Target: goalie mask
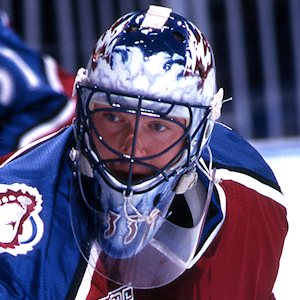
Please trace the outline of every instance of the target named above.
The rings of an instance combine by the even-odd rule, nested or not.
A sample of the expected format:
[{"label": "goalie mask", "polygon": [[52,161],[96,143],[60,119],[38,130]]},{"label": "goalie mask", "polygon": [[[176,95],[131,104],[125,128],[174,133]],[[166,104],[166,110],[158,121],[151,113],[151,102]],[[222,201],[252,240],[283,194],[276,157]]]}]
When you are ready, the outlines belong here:
[{"label": "goalie mask", "polygon": [[73,228],[76,240],[83,254],[93,267],[104,276],[116,282],[142,288],[161,286],[175,279],[186,269],[193,257],[198,243],[201,227],[200,217],[195,218],[193,226],[186,229],[168,221],[168,216],[172,213],[170,207],[176,193],[182,193],[196,182],[197,178],[195,167],[203,147],[208,141],[212,128],[212,119],[216,115],[211,108],[221,101],[216,101],[215,69],[212,49],[202,34],[192,23],[173,13],[167,8],[150,6],[148,10],[128,14],[116,21],[98,40],[86,69],[79,70],[75,82],[78,99],[75,129],[76,149],[71,152],[74,170],[73,174],[71,203]]}]

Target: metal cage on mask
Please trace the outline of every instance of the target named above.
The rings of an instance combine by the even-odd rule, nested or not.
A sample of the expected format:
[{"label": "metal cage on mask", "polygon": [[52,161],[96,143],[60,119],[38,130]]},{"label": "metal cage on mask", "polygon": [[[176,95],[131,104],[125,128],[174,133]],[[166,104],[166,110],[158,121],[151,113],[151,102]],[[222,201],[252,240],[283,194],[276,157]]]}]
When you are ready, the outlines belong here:
[{"label": "metal cage on mask", "polygon": [[[80,131],[79,135],[83,146],[82,150],[92,167],[106,182],[112,188],[128,196],[132,193],[140,194],[148,191],[159,184],[163,181],[168,181],[170,177],[175,176],[182,172],[178,169],[185,169],[186,172],[192,167],[191,162],[198,158],[191,158],[190,148],[190,144],[194,139],[196,135],[200,135],[200,142],[205,132],[205,125],[211,109],[209,106],[181,103],[169,100],[155,99],[147,98],[140,96],[126,95],[109,91],[95,86],[84,86],[77,84],[78,96],[78,102],[83,105],[82,109]],[[135,149],[140,117],[144,117],[165,120],[173,123],[183,130],[183,134],[175,141],[160,152],[150,156],[142,157],[135,156]],[[95,125],[94,116],[97,117],[97,112],[112,112],[125,113],[134,115],[136,119],[134,129],[131,154],[125,154],[115,149],[107,143]],[[184,140],[183,146],[161,169],[148,162],[165,154],[177,145]],[[122,178],[109,169],[106,164],[116,162],[130,165],[129,166],[126,178]],[[144,178],[134,178],[133,169],[134,165],[140,165],[153,170],[152,174]],[[114,155],[118,158],[111,158],[103,159],[97,148],[95,138]],[[193,110],[203,110],[202,116],[202,120],[198,125],[194,132],[190,132],[193,121]],[[187,122],[186,126],[176,120],[173,116],[178,114],[185,115]],[[90,110],[91,102],[104,104],[105,107]],[[195,156],[199,157],[201,143],[199,143]],[[101,94],[102,98],[95,96],[97,94]],[[81,99],[84,94],[85,100]],[[92,132],[96,135],[93,137]]]}]

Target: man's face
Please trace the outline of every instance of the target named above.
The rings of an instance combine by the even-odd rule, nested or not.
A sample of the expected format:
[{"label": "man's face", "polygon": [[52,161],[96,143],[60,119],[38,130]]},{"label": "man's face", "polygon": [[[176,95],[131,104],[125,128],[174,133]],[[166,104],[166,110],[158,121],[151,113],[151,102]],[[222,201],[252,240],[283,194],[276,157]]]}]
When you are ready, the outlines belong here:
[{"label": "man's face", "polygon": [[[107,109],[93,113],[93,122],[98,132],[101,139],[114,150],[120,153],[125,157],[148,158],[143,162],[160,169],[166,166],[182,148],[185,143],[185,138],[176,145],[166,152],[156,157],[156,155],[164,151],[170,147],[184,135],[184,128],[187,121],[183,118],[174,118],[170,121],[153,116],[139,116],[137,133],[134,150],[133,147],[134,135],[136,124],[136,114],[115,111]],[[106,167],[120,178],[126,178],[129,171],[129,163],[119,162],[107,162]],[[100,156],[103,160],[112,159],[121,159],[118,155],[114,153],[102,144],[97,137],[97,133],[93,132],[93,137]],[[155,170],[146,166],[138,164],[134,164],[132,172],[134,179],[144,179],[154,174]],[[101,104],[95,104],[94,110],[106,108]]]}]

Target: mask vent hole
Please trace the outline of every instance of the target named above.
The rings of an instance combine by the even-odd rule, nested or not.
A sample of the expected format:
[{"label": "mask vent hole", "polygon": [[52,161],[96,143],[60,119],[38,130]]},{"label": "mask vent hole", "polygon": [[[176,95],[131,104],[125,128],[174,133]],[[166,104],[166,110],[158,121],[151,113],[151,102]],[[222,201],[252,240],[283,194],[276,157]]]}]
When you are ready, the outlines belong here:
[{"label": "mask vent hole", "polygon": [[204,78],[204,72],[202,66],[199,66],[198,70],[199,74],[200,77],[203,78]]},{"label": "mask vent hole", "polygon": [[179,32],[177,31],[173,31],[172,34],[175,39],[180,42],[184,42],[185,41],[185,37]]},{"label": "mask vent hole", "polygon": [[153,207],[156,207],[159,203],[160,202],[161,194],[158,194],[155,198],[153,202]]},{"label": "mask vent hole", "polygon": [[132,33],[136,32],[139,28],[139,26],[131,26],[133,27],[129,27],[126,31],[128,33]]}]

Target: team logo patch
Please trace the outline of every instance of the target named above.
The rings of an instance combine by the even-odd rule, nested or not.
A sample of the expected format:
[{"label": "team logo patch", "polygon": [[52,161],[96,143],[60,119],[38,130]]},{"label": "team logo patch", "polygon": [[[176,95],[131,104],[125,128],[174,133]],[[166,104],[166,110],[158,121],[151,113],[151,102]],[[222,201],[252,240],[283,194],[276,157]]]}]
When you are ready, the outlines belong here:
[{"label": "team logo patch", "polygon": [[131,286],[124,286],[114,291],[110,292],[109,292],[108,296],[105,297],[98,300],[134,300],[133,289]]},{"label": "team logo patch", "polygon": [[33,249],[33,248],[40,240],[44,232],[44,225],[39,215],[39,214],[42,209],[42,197],[36,188],[31,187],[24,184],[14,183],[16,184],[8,185],[0,184],[0,254],[6,252],[15,256],[19,254],[25,254]]}]

